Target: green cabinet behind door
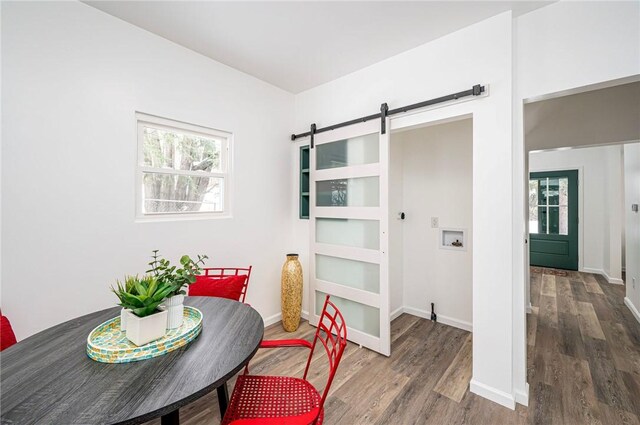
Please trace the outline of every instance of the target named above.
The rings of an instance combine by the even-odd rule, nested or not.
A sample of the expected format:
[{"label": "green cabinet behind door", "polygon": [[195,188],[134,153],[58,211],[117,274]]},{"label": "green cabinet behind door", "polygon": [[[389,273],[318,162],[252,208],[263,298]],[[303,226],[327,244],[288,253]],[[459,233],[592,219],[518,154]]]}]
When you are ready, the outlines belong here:
[{"label": "green cabinet behind door", "polygon": [[578,270],[578,170],[565,170],[561,171],[531,173],[529,183],[529,222],[530,244],[530,264],[536,266],[574,270]]}]

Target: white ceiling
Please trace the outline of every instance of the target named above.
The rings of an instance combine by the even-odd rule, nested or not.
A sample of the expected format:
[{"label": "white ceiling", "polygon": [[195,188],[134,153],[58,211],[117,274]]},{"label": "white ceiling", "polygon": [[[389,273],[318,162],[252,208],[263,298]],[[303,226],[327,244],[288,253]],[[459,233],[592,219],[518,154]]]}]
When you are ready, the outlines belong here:
[{"label": "white ceiling", "polygon": [[512,10],[516,16],[544,6],[552,2],[530,1],[446,1],[424,2],[391,1],[383,2],[226,2],[198,1],[85,1],[87,4],[213,59],[293,93],[298,93],[355,71],[507,10]]}]

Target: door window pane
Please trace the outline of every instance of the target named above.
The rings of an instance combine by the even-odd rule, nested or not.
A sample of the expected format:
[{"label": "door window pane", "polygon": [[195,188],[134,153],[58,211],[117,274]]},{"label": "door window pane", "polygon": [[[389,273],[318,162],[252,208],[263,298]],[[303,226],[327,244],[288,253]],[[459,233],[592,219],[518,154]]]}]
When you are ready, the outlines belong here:
[{"label": "door window pane", "polygon": [[538,233],[538,200],[539,180],[530,180],[529,183],[529,233]]},{"label": "door window pane", "polygon": [[559,207],[550,206],[548,210],[547,217],[548,234],[559,234]]},{"label": "door window pane", "polygon": [[564,206],[568,206],[568,178],[560,178],[559,181],[559,205]]},{"label": "door window pane", "polygon": [[378,264],[370,263],[342,258],[316,254],[316,276],[318,279],[354,288],[365,290],[370,292],[379,293],[380,272]]},{"label": "door window pane", "polygon": [[[376,337],[380,337],[380,324],[379,309],[350,300],[332,295],[330,299],[338,308],[341,312],[347,325],[352,328]],[[325,299],[326,294],[320,291],[316,291],[316,301],[315,310],[317,315],[321,314]]]},{"label": "door window pane", "polygon": [[546,188],[546,197],[548,200],[548,205],[559,205],[559,178],[548,178]]},{"label": "door window pane", "polygon": [[543,178],[538,180],[539,184],[538,185],[539,190],[538,195],[538,199],[539,205],[547,205],[547,178]]},{"label": "door window pane", "polygon": [[321,206],[336,207],[340,206],[359,207],[374,207],[379,206],[379,176],[369,177],[316,181],[316,206]]},{"label": "door window pane", "polygon": [[560,235],[567,235],[569,234],[568,230],[568,206],[560,206],[559,209],[559,231],[558,231]]},{"label": "door window pane", "polygon": [[375,163],[379,162],[379,137],[378,133],[323,144],[316,145],[316,169],[320,170],[348,166]]},{"label": "door window pane", "polygon": [[542,206],[538,208],[538,210],[539,215],[538,216],[539,220],[538,225],[538,233],[542,233],[546,234],[547,233],[548,213],[548,209],[546,206]]},{"label": "door window pane", "polygon": [[343,219],[325,218],[316,218],[316,242],[339,245],[378,250],[380,245],[380,229],[378,220]]}]

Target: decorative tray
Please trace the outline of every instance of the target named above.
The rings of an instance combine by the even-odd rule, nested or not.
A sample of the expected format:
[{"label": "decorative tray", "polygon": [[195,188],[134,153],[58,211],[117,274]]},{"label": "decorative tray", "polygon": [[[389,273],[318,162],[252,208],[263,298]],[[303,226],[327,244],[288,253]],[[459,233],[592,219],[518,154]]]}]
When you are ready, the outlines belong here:
[{"label": "decorative tray", "polygon": [[169,330],[162,338],[138,347],[126,338],[126,332],[120,331],[120,317],[113,318],[97,326],[89,335],[87,339],[87,356],[96,361],[106,363],[125,363],[143,360],[163,355],[186,345],[197,337],[202,329],[202,314],[200,310],[189,306],[184,306],[184,322],[179,328]]}]

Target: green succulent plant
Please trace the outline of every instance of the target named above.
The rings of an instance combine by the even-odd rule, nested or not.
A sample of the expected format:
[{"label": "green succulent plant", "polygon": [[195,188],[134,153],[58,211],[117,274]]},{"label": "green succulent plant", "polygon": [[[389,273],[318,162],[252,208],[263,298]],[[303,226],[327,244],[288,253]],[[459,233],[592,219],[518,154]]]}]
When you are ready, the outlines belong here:
[{"label": "green succulent plant", "polygon": [[171,265],[169,260],[162,258],[158,250],[154,250],[152,256],[152,261],[148,263],[151,268],[147,273],[151,273],[160,282],[176,286],[177,287],[169,296],[179,295],[180,294],[185,295],[184,287],[196,282],[196,276],[201,272],[204,261],[209,256],[197,254],[197,260],[194,260],[187,255],[183,255],[180,259],[180,263],[181,267]]},{"label": "green succulent plant", "polygon": [[124,281],[116,280],[116,288],[112,288],[112,290],[121,301],[123,301],[119,294],[125,292],[130,293],[134,293],[135,282],[139,280],[139,278],[136,274],[136,276],[125,276]]},{"label": "green succulent plant", "polygon": [[116,281],[116,287],[111,288],[120,301],[119,305],[126,309],[131,310],[137,317],[144,317],[156,313],[159,305],[171,294],[180,287],[167,282],[161,281],[156,276],[143,276],[141,279],[136,276],[126,276],[124,282]]}]

